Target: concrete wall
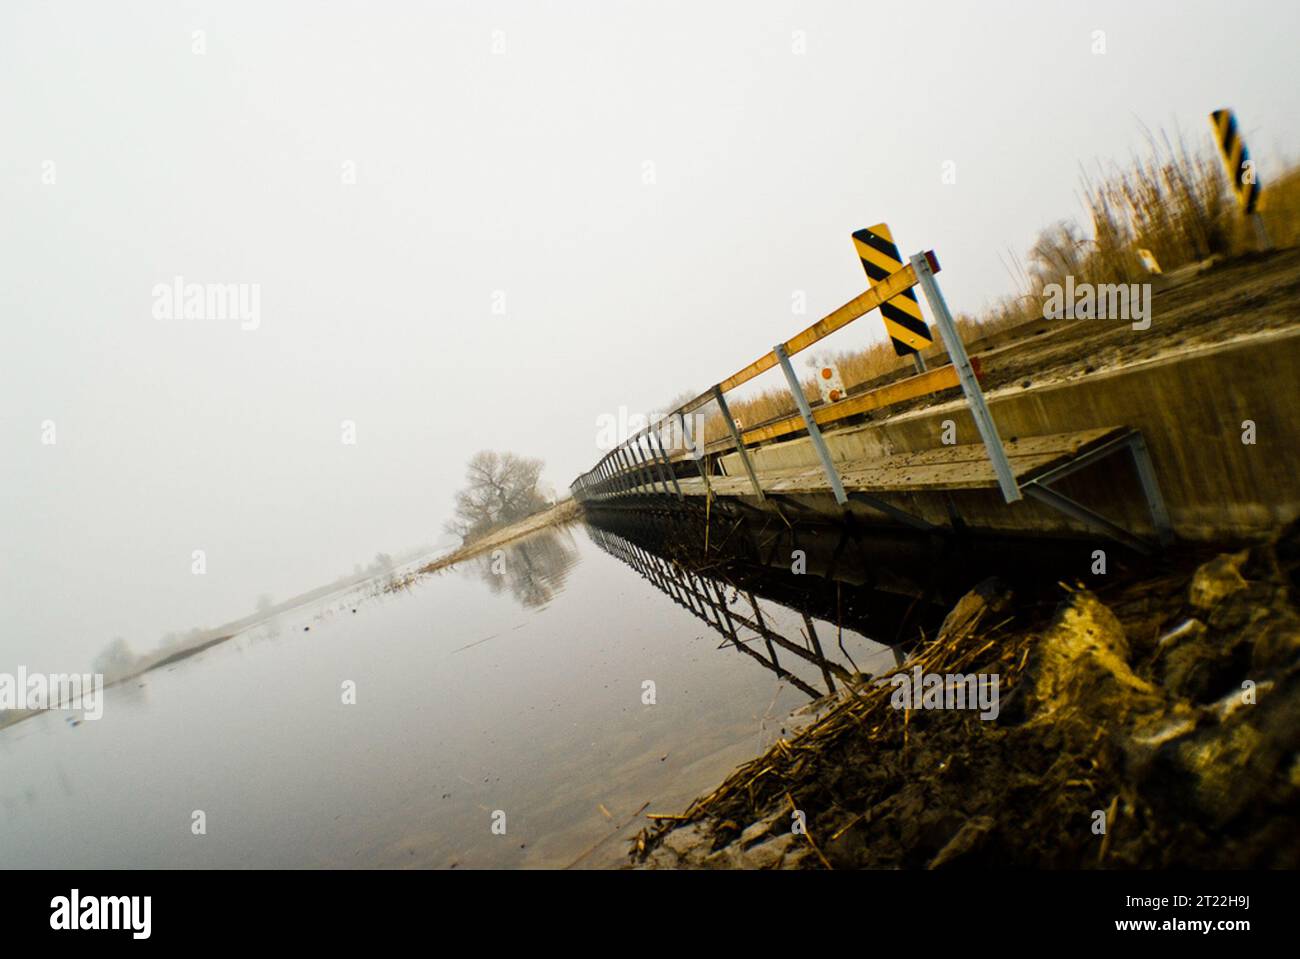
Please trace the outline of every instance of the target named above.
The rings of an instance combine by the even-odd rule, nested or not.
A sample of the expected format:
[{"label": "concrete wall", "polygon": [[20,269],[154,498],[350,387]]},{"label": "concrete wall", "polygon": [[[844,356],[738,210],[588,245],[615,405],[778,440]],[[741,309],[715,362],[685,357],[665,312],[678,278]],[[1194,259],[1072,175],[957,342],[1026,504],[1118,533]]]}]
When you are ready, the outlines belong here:
[{"label": "concrete wall", "polygon": [[[1137,426],[1145,436],[1177,535],[1196,540],[1254,537],[1300,516],[1300,329],[1292,329],[1206,346],[1057,384],[1004,388],[988,396],[989,406],[1004,438],[1113,426]],[[964,401],[955,401],[824,434],[836,461],[865,459],[938,447],[942,420],[955,420],[959,444],[980,442]],[[997,492],[892,497],[890,501],[942,525],[948,522],[950,504],[970,525],[992,529],[1055,532],[1082,531],[1079,525],[1036,503],[1003,504]],[[1129,463],[1117,457],[1114,463],[1100,463],[1057,484],[1058,489],[1139,532],[1149,532],[1150,524]],[[749,452],[758,470],[818,464],[807,436]],[[734,476],[743,472],[737,454],[723,456],[724,471]],[[1242,443],[1242,422],[1256,423],[1256,445]]]}]

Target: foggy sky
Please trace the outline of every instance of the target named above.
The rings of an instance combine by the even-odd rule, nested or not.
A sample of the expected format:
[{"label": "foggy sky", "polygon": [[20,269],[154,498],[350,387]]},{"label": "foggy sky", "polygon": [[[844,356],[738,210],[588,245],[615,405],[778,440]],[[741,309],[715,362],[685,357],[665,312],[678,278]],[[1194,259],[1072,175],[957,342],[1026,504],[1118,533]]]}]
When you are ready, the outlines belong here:
[{"label": "foggy sky", "polygon": [[[1144,145],[1144,124],[1207,139],[1209,110],[1234,107],[1265,183],[1296,150],[1300,104],[1294,70],[1295,3],[513,3],[6,3],[0,9],[0,315],[3,319],[0,668],[80,669],[115,635],[146,651],[167,631],[219,623],[251,612],[259,592],[281,599],[344,574],[375,556],[438,540],[469,455],[484,447],[542,457],[557,491],[596,458],[597,418],[624,405],[639,412],[715,382],[866,288],[848,236],[854,229],[887,220],[905,253],[936,248],[950,305],[970,312],[1013,287],[998,255],[1024,252],[1043,225],[1076,214],[1079,165],[1127,158]],[[152,290],[179,275],[188,282],[258,284],[261,321],[157,319]],[[829,343],[839,350],[883,336],[869,317]],[[206,551],[207,575],[191,574],[193,550]],[[806,291],[808,314],[791,315],[795,290]],[[342,421],[356,423],[356,445],[341,443]],[[956,184],[940,182],[943,162],[955,161]],[[54,422],[56,443],[41,443],[44,422]],[[1099,28],[1107,53],[1091,52]]]}]

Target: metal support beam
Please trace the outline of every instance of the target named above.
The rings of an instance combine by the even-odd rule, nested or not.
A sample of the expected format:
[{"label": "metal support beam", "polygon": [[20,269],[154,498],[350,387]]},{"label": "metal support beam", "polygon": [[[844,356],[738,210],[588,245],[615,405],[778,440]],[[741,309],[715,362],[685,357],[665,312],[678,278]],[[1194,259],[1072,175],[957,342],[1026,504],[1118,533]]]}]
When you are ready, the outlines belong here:
[{"label": "metal support beam", "polygon": [[1028,474],[1032,481],[1041,485],[1049,485],[1059,480],[1127,448],[1131,448],[1133,432],[1127,432],[1113,438],[1083,454],[1045,472]]},{"label": "metal support beam", "polygon": [[[701,452],[699,456],[692,456],[704,485],[708,496],[712,498],[712,489],[708,474],[708,458],[702,451],[704,446],[702,414],[697,414],[696,427],[692,432],[692,447],[698,440],[698,448]],[[686,431],[685,414],[679,411],[677,415],[682,436],[685,443]]]},{"label": "metal support beam", "polygon": [[1156,480],[1154,468],[1144,438],[1140,432],[1135,431],[1130,440],[1130,449],[1143,491],[1159,541],[1162,546],[1169,546],[1173,540],[1172,524],[1162,495]]},{"label": "metal support beam", "polygon": [[629,441],[628,448],[637,466],[640,485],[648,487],[652,492],[654,487],[654,478],[649,470],[640,454],[639,445],[639,441]]},{"label": "metal support beam", "polygon": [[714,397],[725,422],[735,442],[737,451],[747,474],[756,497],[761,501],[765,500],[765,496],[748,455],[744,443],[720,386],[714,385],[713,390]]},{"label": "metal support beam", "polygon": [[822,670],[824,680],[827,684],[829,693],[834,696],[836,689],[829,667],[829,663],[822,650],[812,619],[807,613],[803,611],[802,615],[807,629],[807,634],[812,650]]},{"label": "metal support beam", "polygon": [[910,258],[910,263],[915,272],[936,323],[953,366],[957,371],[966,400],[991,462],[1005,501],[1010,504],[1023,498],[977,378],[946,302],[937,284],[929,258],[926,253],[917,253]]},{"label": "metal support beam", "polygon": [[657,458],[653,454],[652,444],[650,443],[648,435],[644,434],[637,439],[638,447],[643,442],[647,445],[640,450],[646,455],[647,461],[651,464],[660,484],[663,488],[665,494],[668,494],[668,486],[666,478],[664,476],[662,467]]},{"label": "metal support beam", "polygon": [[619,491],[620,496],[624,495],[630,490],[632,478],[631,468],[629,464],[627,451],[624,448],[620,447],[616,449],[616,458],[620,467],[620,474]]},{"label": "metal support beam", "polygon": [[813,507],[800,502],[789,494],[767,492],[768,501],[774,506],[783,505],[816,519],[826,520],[834,517]]},{"label": "metal support beam", "polygon": [[803,418],[810,438],[821,462],[822,467],[829,481],[837,503],[841,506],[847,505],[848,500],[841,481],[819,428],[813,416],[804,393],[791,364],[784,345],[779,344],[774,347],[774,352],[786,378],[790,391]]},{"label": "metal support beam", "polygon": [[868,493],[855,491],[848,494],[850,499],[861,502],[901,523],[923,531],[929,532],[941,529],[938,526],[898,508]]},{"label": "metal support beam", "polygon": [[[1173,541],[1172,524],[1155,476],[1154,468],[1144,439],[1140,431],[1134,429],[1109,441],[1070,461],[1033,478],[1024,488],[1027,493],[1114,536],[1114,530],[1120,530],[1130,538],[1114,537],[1130,545],[1142,542],[1113,523],[1054,490],[1049,489],[1050,484],[1126,449],[1130,452],[1147,507],[1160,545],[1167,546]],[[1047,490],[1051,497],[1031,493],[1030,487]],[[1061,502],[1072,504],[1071,510],[1062,508]],[[1143,542],[1141,551],[1149,554],[1150,550]]]},{"label": "metal support beam", "polygon": [[1023,488],[1025,494],[1085,524],[1090,525],[1116,540],[1144,555],[1150,555],[1153,551],[1150,546],[1110,520],[1070,498],[1048,487],[1032,481]]},{"label": "metal support beam", "polygon": [[767,628],[759,606],[752,591],[747,591],[745,595],[754,613],[754,619],[760,628],[759,632],[765,643],[773,665],[779,675],[785,675],[785,671],[780,665],[776,649],[770,638],[766,633]]},{"label": "metal support beam", "polygon": [[648,434],[651,448],[656,454],[663,465],[666,473],[671,480],[674,489],[679,500],[684,498],[671,464],[663,452],[661,439],[652,428]]}]

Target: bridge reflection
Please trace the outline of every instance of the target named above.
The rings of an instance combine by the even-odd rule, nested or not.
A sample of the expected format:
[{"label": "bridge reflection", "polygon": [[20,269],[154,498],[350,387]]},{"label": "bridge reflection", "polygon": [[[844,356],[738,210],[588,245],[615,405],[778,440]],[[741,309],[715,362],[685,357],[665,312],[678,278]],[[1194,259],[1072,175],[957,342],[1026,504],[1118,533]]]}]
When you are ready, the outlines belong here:
[{"label": "bridge reflection", "polygon": [[837,692],[841,685],[861,681],[874,672],[884,672],[903,660],[903,650],[874,641],[855,628],[846,628],[844,596],[835,596],[835,614],[826,612],[826,582],[817,576],[800,576],[802,588],[793,590],[773,571],[760,571],[745,563],[741,552],[713,550],[707,561],[640,524],[639,535],[631,530],[616,531],[589,523],[589,536],[599,548],[632,568],[643,578],[722,637],[723,643],[763,666],[814,700]]}]

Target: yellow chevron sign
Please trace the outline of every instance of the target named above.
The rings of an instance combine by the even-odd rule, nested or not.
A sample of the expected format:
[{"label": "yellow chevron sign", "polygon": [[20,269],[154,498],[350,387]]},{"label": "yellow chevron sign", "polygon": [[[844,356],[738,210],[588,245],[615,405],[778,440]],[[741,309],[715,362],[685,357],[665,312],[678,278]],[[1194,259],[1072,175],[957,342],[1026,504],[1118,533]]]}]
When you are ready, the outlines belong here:
[{"label": "yellow chevron sign", "polygon": [[1252,214],[1256,212],[1261,187],[1248,151],[1239,131],[1234,112],[1229,109],[1221,109],[1210,113],[1210,119],[1215,132],[1216,141],[1224,161],[1232,188],[1245,213]]},{"label": "yellow chevron sign", "polygon": [[[914,289],[910,288],[880,306],[886,329],[890,336],[896,353],[900,356],[918,353],[932,344],[933,337],[923,318]],[[874,286],[889,275],[902,269],[904,264],[887,225],[882,223],[869,228],[860,229],[852,234],[854,244],[870,283]]]}]

